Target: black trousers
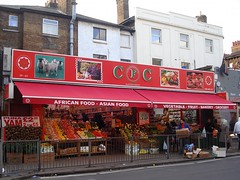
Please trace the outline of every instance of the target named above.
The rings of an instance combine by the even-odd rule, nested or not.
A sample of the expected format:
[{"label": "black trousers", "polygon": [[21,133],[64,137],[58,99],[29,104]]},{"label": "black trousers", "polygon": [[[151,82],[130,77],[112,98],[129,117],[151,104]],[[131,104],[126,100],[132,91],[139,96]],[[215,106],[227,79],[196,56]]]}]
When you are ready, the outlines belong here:
[{"label": "black trousers", "polygon": [[240,151],[240,134],[236,134],[238,135],[238,139],[239,145],[238,143],[238,148]]}]

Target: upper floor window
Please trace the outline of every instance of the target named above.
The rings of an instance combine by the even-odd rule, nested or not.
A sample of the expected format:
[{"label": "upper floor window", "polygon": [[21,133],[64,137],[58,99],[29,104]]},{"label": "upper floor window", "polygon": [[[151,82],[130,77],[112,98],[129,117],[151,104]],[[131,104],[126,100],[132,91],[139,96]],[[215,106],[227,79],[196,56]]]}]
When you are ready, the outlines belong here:
[{"label": "upper floor window", "polygon": [[130,46],[130,36],[128,35],[121,34],[121,40],[120,38],[121,47],[129,48]]},{"label": "upper floor window", "polygon": [[162,59],[152,58],[152,65],[155,65],[162,66]]},{"label": "upper floor window", "polygon": [[9,15],[9,21],[8,25],[11,27],[18,27],[18,16],[13,15]]},{"label": "upper floor window", "polygon": [[205,39],[205,44],[206,52],[213,52],[213,40],[209,39]]},{"label": "upper floor window", "polygon": [[42,30],[43,34],[56,35],[58,35],[58,22],[59,21],[55,20],[46,19],[44,17],[43,22],[43,28]]},{"label": "upper floor window", "polygon": [[161,38],[161,31],[162,30],[153,28],[151,29],[152,43],[161,43],[162,39]]},{"label": "upper floor window", "polygon": [[126,62],[131,62],[131,60],[127,59],[122,59],[119,61]]},{"label": "upper floor window", "polygon": [[184,34],[180,34],[180,47],[189,48],[189,35]]},{"label": "upper floor window", "polygon": [[185,62],[181,62],[181,68],[186,69],[190,69],[190,63]]},{"label": "upper floor window", "polygon": [[93,54],[93,58],[103,59],[107,59],[107,56],[105,55],[97,54]]},{"label": "upper floor window", "polygon": [[98,40],[106,41],[106,29],[94,27],[93,30],[93,39]]}]

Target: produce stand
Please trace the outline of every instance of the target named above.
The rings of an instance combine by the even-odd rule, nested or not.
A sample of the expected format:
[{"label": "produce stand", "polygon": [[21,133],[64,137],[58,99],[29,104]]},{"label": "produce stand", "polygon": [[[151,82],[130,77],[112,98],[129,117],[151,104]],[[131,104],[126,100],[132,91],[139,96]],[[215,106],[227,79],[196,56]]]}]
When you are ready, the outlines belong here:
[{"label": "produce stand", "polygon": [[4,148],[6,153],[6,162],[11,164],[28,163],[32,163],[37,162],[38,158],[37,151],[38,145],[37,140],[41,139],[42,133],[42,126],[41,128],[39,117],[35,116],[3,116],[2,119],[3,128],[4,132],[4,140],[7,141]]}]

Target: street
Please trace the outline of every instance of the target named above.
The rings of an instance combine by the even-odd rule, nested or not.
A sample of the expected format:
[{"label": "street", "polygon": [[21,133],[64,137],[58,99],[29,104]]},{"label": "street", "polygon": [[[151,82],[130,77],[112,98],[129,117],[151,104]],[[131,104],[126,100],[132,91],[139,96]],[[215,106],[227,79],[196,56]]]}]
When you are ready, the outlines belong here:
[{"label": "street", "polygon": [[234,157],[213,159],[211,160],[196,161],[192,161],[188,163],[173,164],[157,166],[145,167],[130,169],[118,170],[85,174],[75,174],[63,176],[43,177],[38,178],[48,180],[53,179],[64,180],[70,178],[73,180],[133,180],[160,180],[158,179],[165,180],[186,180],[190,179],[197,180],[224,180],[228,179],[235,180],[239,180],[239,163],[240,159],[239,155]]}]

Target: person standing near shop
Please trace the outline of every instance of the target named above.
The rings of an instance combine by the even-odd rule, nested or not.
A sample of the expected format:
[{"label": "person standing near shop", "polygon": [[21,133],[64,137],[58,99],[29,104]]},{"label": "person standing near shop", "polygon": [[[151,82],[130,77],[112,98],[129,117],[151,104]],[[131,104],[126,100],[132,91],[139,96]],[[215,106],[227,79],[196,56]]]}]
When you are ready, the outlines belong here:
[{"label": "person standing near shop", "polygon": [[206,123],[205,126],[207,141],[207,147],[210,149],[212,147],[213,143],[213,135],[214,125],[211,118],[208,118]]},{"label": "person standing near shop", "polygon": [[99,113],[95,113],[93,118],[92,121],[97,123],[98,128],[101,129],[106,126],[105,125],[105,124],[101,114]]},{"label": "person standing near shop", "polygon": [[237,123],[236,113],[230,113],[231,115],[231,119],[229,123],[229,130],[230,134],[233,133],[234,128],[236,121]]},{"label": "person standing near shop", "polygon": [[[228,149],[230,147],[229,140],[229,129],[227,121],[228,120],[222,119],[220,116],[217,120],[218,124],[220,128],[219,141],[219,147],[225,147]],[[227,143],[227,147],[226,146]]]},{"label": "person standing near shop", "polygon": [[[179,137],[179,143],[180,149],[179,153],[182,154],[184,153],[184,148],[185,146],[188,142],[188,137],[182,136],[184,137]],[[187,128],[190,133],[190,129],[191,131],[189,124],[188,126],[188,122],[187,124],[184,119],[181,119],[180,122],[180,124],[178,128],[179,129]]]},{"label": "person standing near shop", "polygon": [[233,133],[236,134],[237,134],[238,138],[238,150],[240,150],[240,117],[239,117],[237,122],[235,123]]}]

